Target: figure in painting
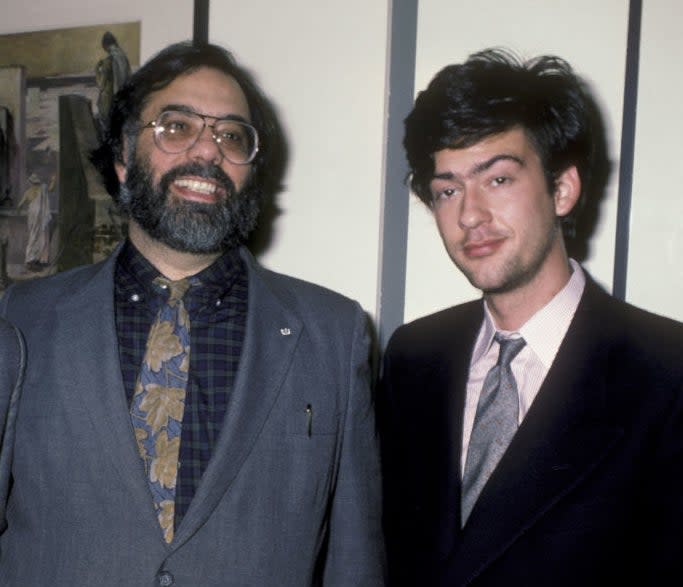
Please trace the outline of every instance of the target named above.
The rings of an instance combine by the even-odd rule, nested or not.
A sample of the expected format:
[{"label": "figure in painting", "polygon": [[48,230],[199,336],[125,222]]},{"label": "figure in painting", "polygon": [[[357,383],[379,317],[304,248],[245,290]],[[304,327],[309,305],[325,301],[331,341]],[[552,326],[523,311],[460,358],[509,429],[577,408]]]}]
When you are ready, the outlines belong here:
[{"label": "figure in painting", "polygon": [[107,56],[98,61],[95,69],[96,81],[99,91],[97,103],[98,112],[97,117],[100,124],[107,119],[114,95],[122,86],[131,74],[129,61],[123,49],[119,46],[116,38],[110,31],[106,31],[102,38],[102,48],[107,52]]},{"label": "figure in painting", "polygon": [[38,271],[46,267],[49,262],[49,228],[51,216],[49,205],[48,192],[54,187],[55,177],[51,179],[49,187],[37,174],[33,172],[28,179],[30,185],[24,192],[17,208],[27,207],[28,238],[25,257],[25,264],[28,270]]}]

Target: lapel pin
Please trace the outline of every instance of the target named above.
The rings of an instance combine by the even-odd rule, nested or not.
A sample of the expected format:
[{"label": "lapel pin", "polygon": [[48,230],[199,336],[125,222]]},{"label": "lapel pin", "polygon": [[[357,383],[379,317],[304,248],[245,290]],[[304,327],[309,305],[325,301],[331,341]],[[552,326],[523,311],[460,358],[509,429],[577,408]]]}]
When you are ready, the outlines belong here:
[{"label": "lapel pin", "polygon": [[284,336],[288,336],[291,335],[291,331],[290,328],[281,328],[280,330],[280,334]]}]

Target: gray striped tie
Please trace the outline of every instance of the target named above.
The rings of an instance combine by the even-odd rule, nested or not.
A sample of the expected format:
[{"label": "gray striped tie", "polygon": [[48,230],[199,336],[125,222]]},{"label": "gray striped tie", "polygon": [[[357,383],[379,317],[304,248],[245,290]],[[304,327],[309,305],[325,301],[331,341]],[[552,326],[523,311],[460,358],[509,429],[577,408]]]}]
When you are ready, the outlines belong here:
[{"label": "gray striped tie", "polygon": [[508,446],[518,427],[519,402],[516,383],[510,365],[515,356],[519,353],[525,344],[524,338],[507,339],[496,332],[495,339],[500,346],[497,364],[489,370],[483,384],[473,425],[462,482],[462,501],[461,505],[462,525],[464,526],[482,489]]}]

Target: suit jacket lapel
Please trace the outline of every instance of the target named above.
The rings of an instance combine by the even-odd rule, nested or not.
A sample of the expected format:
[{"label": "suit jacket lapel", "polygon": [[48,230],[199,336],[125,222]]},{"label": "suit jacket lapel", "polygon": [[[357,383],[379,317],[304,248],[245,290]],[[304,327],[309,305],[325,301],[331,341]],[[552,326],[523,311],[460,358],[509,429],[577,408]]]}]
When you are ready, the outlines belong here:
[{"label": "suit jacket lapel", "polygon": [[427,435],[440,435],[441,429],[448,432],[435,441],[435,446],[442,446],[437,452],[437,457],[444,460],[435,464],[441,470],[442,479],[438,481],[439,492],[437,498],[439,502],[438,510],[441,514],[438,537],[440,548],[438,555],[440,560],[450,554],[455,546],[461,523],[461,514],[459,505],[461,501],[461,487],[460,480],[463,428],[463,419],[466,394],[466,387],[471,355],[483,317],[483,301],[468,305],[462,315],[454,316],[453,328],[447,328],[448,343],[444,346],[447,354],[437,362],[449,366],[442,375],[446,377],[446,381],[435,381],[446,392],[442,402],[435,404],[436,410],[431,421],[425,421]]},{"label": "suit jacket lapel", "polygon": [[303,323],[297,315],[283,304],[273,292],[264,278],[263,272],[248,253],[243,253],[249,271],[249,299],[247,326],[239,369],[229,407],[216,448],[186,515],[177,531],[172,547],[177,547],[187,540],[208,518],[237,475],[257,439],[272,406],[278,396],[302,332]]},{"label": "suit jacket lapel", "polygon": [[[98,453],[111,460],[118,472],[119,477],[130,490],[132,501],[143,512],[147,511],[149,523],[158,526],[143,468],[134,439],[120,366],[115,318],[113,283],[116,252],[104,264],[92,267],[92,277],[84,286],[58,305],[58,315],[65,316],[60,340],[55,340],[55,345],[65,349],[62,359],[63,386],[69,386],[80,394],[78,400],[83,404],[92,424],[94,441],[100,445]],[[75,355],[79,360],[72,360]]]},{"label": "suit jacket lapel", "polygon": [[455,584],[466,584],[508,548],[520,535],[540,518],[596,467],[623,434],[623,430],[610,424],[605,416],[604,393],[604,369],[608,352],[600,331],[599,309],[594,308],[602,293],[590,282],[555,360],[533,404],[504,456],[485,487],[461,535],[458,548],[448,564],[457,577],[453,577]]},{"label": "suit jacket lapel", "polygon": [[[404,339],[399,331],[387,363],[384,384],[388,386],[381,398],[387,403],[385,412],[399,416],[395,421],[389,416],[391,433],[384,424],[384,448],[389,470],[385,470],[386,482],[394,485],[387,493],[393,499],[403,492],[416,513],[408,512],[426,541],[422,546],[425,552],[433,552],[438,560],[447,557],[453,550],[460,525],[460,510],[454,504],[460,504],[460,457],[462,438],[463,409],[470,356],[483,316],[482,302],[475,302],[464,306],[450,309],[424,319],[407,331],[411,334]],[[389,504],[393,516],[400,516],[404,504],[398,502]],[[408,462],[409,476],[405,474],[403,459]]]}]

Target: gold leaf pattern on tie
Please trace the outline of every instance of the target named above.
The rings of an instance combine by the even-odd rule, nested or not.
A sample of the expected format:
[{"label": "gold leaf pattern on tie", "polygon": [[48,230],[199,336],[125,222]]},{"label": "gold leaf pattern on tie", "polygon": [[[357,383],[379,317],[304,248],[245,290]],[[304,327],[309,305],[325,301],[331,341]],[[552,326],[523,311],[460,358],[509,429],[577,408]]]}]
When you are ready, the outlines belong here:
[{"label": "gold leaf pattern on tie", "polygon": [[158,515],[158,519],[164,535],[164,539],[167,543],[171,543],[174,533],[174,517],[175,509],[173,500],[165,500],[160,503]]},{"label": "gold leaf pattern on tie", "polygon": [[145,429],[136,427],[134,430],[136,442],[138,446],[139,450],[144,450],[144,441],[149,437],[148,431]]},{"label": "gold leaf pattern on tie", "polygon": [[158,482],[164,487],[174,489],[176,485],[178,456],[180,444],[180,436],[169,440],[165,431],[156,436],[155,445],[157,457],[152,462],[150,473],[150,479],[154,482]]},{"label": "gold leaf pattern on tie", "polygon": [[[178,318],[178,323],[181,328],[189,328],[189,316],[187,312],[180,312]],[[175,303],[178,304],[177,300]]]},{"label": "gold leaf pattern on tie", "polygon": [[165,541],[170,544],[174,535],[175,509],[175,496],[186,391],[189,376],[190,322],[182,297],[190,286],[190,281],[185,279],[174,282],[158,276],[154,281],[156,285],[169,291],[169,297],[160,307],[156,318],[150,329],[144,357],[137,379],[131,407],[131,419],[140,456],[143,462],[157,517]]},{"label": "gold leaf pattern on tie", "polygon": [[163,322],[155,322],[150,329],[149,339],[154,341],[153,345],[147,348],[144,359],[149,366],[151,370],[156,372],[160,371],[162,364],[184,351],[180,339],[175,332],[175,325],[171,322],[165,321]]},{"label": "gold leaf pattern on tie", "polygon": [[149,426],[153,436],[157,434],[163,427],[167,426],[169,417],[179,421],[183,419],[185,391],[183,388],[170,388],[155,384],[148,384],[145,388],[146,393],[140,403],[140,409],[147,413],[144,419]]}]

